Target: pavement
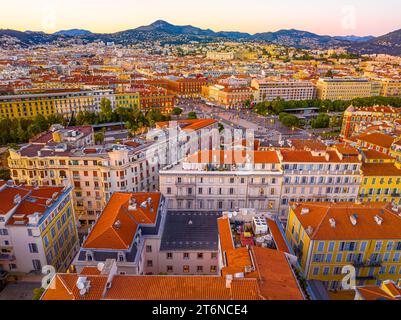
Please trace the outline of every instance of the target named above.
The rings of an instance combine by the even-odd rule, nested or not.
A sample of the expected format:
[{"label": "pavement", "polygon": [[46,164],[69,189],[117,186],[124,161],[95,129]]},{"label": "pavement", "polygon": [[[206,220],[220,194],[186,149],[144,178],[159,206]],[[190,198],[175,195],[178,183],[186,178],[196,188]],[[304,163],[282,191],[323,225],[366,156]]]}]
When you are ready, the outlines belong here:
[{"label": "pavement", "polygon": [[310,138],[311,133],[305,130],[294,128],[294,129],[285,127],[281,124],[276,116],[270,116],[266,117],[258,115],[249,110],[227,110],[220,107],[209,105],[199,100],[195,100],[178,106],[187,111],[195,111],[200,118],[212,118],[223,124],[225,128],[234,129],[240,129],[244,130],[249,129],[254,130],[256,137],[264,137],[271,141],[277,141],[290,138],[305,139]]},{"label": "pavement", "polygon": [[4,289],[0,292],[0,300],[32,300],[33,295],[33,291],[35,288],[39,288],[41,286],[41,282],[33,282],[19,281],[12,283],[8,283]]}]

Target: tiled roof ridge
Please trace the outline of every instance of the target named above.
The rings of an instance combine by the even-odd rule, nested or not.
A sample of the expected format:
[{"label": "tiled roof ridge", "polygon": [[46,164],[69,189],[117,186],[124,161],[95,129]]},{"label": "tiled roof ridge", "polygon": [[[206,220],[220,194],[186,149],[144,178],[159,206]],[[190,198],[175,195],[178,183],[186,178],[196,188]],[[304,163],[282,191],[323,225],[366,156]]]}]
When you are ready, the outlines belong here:
[{"label": "tiled roof ridge", "polygon": [[311,238],[315,236],[318,232],[323,223],[324,220],[327,216],[328,215],[331,208],[331,204],[329,204],[328,206],[327,204],[327,209],[325,214],[323,216],[320,222],[317,226],[315,230],[313,230],[313,235],[312,233]]},{"label": "tiled roof ridge", "polygon": [[[258,266],[256,254],[254,253],[254,249],[255,248],[251,247],[251,253],[250,253],[254,262],[255,266],[254,266],[258,274],[257,282],[258,281],[263,283],[264,281],[262,277]],[[259,297],[263,300],[267,300],[262,294],[260,290],[260,287],[258,282],[257,285],[257,293]]]},{"label": "tiled roof ridge", "polygon": [[72,290],[66,283],[63,278],[63,277],[58,274],[56,274],[57,279],[60,281],[67,291],[73,298],[75,301],[75,297]]},{"label": "tiled roof ridge", "polygon": [[[125,246],[127,246],[127,245],[123,239],[122,239],[117,231],[114,227],[115,222],[118,220],[118,213],[123,210],[120,209],[124,208],[121,206],[119,210],[118,209],[115,218],[114,216],[113,223],[101,233],[93,239],[91,240],[93,241],[97,239],[101,236],[106,232],[109,230],[113,230],[112,231],[116,237],[116,238],[120,240],[122,245]],[[129,248],[130,245],[128,245],[128,248]],[[129,214],[126,215],[130,216]]]}]

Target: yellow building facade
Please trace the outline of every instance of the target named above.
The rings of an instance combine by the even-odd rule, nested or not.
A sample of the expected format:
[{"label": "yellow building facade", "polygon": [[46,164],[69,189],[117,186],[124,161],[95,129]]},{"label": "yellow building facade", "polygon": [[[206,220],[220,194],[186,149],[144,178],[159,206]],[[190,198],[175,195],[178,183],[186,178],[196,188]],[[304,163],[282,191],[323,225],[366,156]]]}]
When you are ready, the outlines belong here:
[{"label": "yellow building facade", "polygon": [[401,205],[401,200],[400,196],[401,190],[401,168],[397,167],[395,160],[392,156],[381,153],[374,150],[362,150],[363,158],[363,164],[361,168],[361,184],[359,194],[359,200],[362,202],[386,202]]},{"label": "yellow building facade", "polygon": [[134,92],[130,93],[117,93],[114,95],[115,99],[115,104],[116,108],[139,108],[140,106],[140,96],[139,92]]},{"label": "yellow building facade", "polygon": [[343,290],[342,282],[344,278],[343,267],[347,266],[355,271],[355,285],[379,284],[386,280],[397,280],[401,274],[401,218],[397,209],[388,204],[379,203],[373,204],[337,203],[304,203],[300,204],[293,204],[290,210],[286,231],[286,237],[298,258],[303,272],[306,279],[322,281],[329,290]]},{"label": "yellow building facade", "polygon": [[351,100],[355,98],[361,98],[368,97],[379,94],[377,90],[368,79],[358,79],[342,78],[336,79],[326,78],[322,78],[317,81],[316,87],[318,99],[325,100]]}]

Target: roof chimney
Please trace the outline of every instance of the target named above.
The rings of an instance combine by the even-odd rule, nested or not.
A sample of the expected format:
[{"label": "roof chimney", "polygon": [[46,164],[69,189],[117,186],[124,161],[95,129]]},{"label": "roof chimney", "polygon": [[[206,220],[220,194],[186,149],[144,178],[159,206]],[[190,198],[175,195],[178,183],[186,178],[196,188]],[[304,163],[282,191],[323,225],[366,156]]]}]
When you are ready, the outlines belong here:
[{"label": "roof chimney", "polygon": [[116,229],[120,229],[121,225],[121,221],[120,220],[116,220],[114,223],[114,226]]},{"label": "roof chimney", "polygon": [[232,280],[233,280],[233,276],[231,275],[226,275],[226,288],[229,289],[231,288]]}]

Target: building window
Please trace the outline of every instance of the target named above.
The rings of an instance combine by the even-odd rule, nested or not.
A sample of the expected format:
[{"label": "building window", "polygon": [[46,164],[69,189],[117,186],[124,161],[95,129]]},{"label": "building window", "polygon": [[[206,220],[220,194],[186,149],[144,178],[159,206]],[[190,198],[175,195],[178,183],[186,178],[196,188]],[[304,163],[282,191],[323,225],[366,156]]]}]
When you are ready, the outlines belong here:
[{"label": "building window", "polygon": [[173,272],[173,266],[169,265],[168,267],[167,265],[167,272]]},{"label": "building window", "polygon": [[32,261],[32,262],[34,270],[38,271],[42,270],[41,264],[40,260],[35,260],[37,259],[33,260]]},{"label": "building window", "polygon": [[38,253],[38,248],[36,244],[34,243],[29,243],[29,252],[32,253]]},{"label": "building window", "polygon": [[199,273],[203,272],[203,266],[197,266],[197,272]]},{"label": "building window", "polygon": [[147,260],[147,267],[153,267],[153,261],[151,260]]},{"label": "building window", "polygon": [[169,252],[166,254],[167,258],[168,259],[173,259],[173,253],[171,252]]},{"label": "building window", "polygon": [[190,258],[189,253],[183,253],[183,259],[188,260]]},{"label": "building window", "polygon": [[197,253],[197,259],[203,259],[203,253]]},{"label": "building window", "polygon": [[213,265],[210,267],[210,273],[216,273],[217,271],[217,266]]},{"label": "building window", "polygon": [[217,259],[217,253],[216,252],[212,252],[211,254],[211,258],[213,259]]},{"label": "building window", "polygon": [[189,273],[190,271],[190,269],[189,265],[184,265],[183,268],[183,272],[185,273]]},{"label": "building window", "polygon": [[151,253],[152,251],[152,246],[151,245],[147,245],[146,247],[146,251],[147,253]]}]

